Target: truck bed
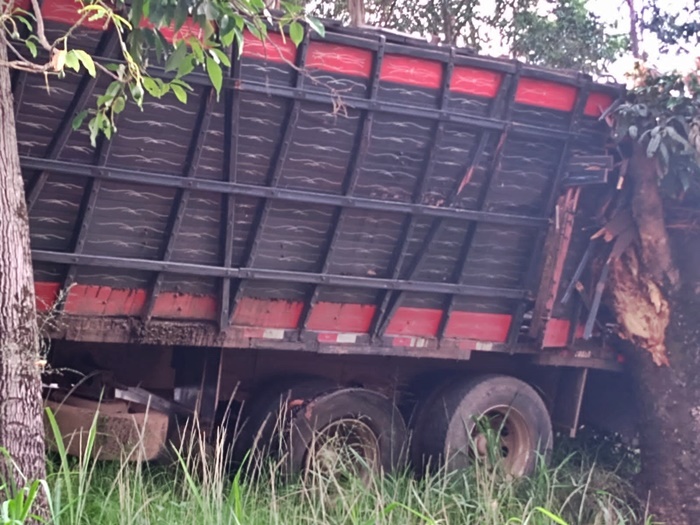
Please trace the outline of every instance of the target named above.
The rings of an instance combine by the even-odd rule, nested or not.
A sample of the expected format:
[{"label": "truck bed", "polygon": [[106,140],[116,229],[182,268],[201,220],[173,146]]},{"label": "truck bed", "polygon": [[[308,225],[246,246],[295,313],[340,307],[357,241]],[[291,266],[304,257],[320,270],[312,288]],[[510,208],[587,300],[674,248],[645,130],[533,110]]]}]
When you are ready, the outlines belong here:
[{"label": "truck bed", "polygon": [[[27,194],[38,305],[43,310],[58,309],[62,312],[55,336],[72,340],[301,349],[319,351],[467,358],[472,350],[538,351],[544,347],[564,347],[578,322],[571,309],[554,302],[573,274],[589,235],[575,220],[581,184],[604,179],[610,164],[604,149],[606,130],[598,118],[619,94],[618,88],[593,83],[590,77],[525,66],[513,61],[479,57],[465,50],[433,46],[373,30],[352,31],[329,27],[325,39],[310,34],[298,48],[275,33],[265,43],[248,36],[241,59],[235,57],[218,100],[205,75],[197,72],[188,79],[194,88],[183,105],[170,94],[159,100],[147,97],[142,112],[131,102],[117,120],[117,135],[91,148],[86,127],[72,131],[72,116],[91,105],[107,81],[71,73],[53,82],[48,96],[43,77],[16,73],[13,79],[19,147]],[[117,59],[112,32],[89,27],[76,32],[77,44],[111,62]],[[59,7],[64,0],[45,0],[48,32],[64,30],[71,21]],[[535,333],[522,330],[534,312],[546,316]],[[560,224],[561,205],[572,218]]]}]

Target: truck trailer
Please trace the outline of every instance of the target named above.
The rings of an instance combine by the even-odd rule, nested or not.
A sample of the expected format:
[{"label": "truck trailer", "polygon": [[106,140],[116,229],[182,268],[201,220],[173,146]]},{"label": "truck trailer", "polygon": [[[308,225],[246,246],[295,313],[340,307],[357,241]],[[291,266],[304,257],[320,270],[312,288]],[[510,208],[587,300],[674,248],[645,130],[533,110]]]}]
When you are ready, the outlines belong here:
[{"label": "truck trailer", "polygon": [[[308,31],[299,46],[273,31],[264,42],[248,34],[240,57],[234,50],[218,97],[204,73],[194,72],[186,78],[192,89],[183,105],[172,94],[143,101],[143,112],[132,102],[116,117],[117,134],[91,147],[88,129],[71,127],[75,115],[92,107],[110,80],[71,72],[51,82],[48,96],[43,76],[14,72],[13,85],[21,166],[26,189],[37,301],[50,341],[47,399],[65,436],[92,423],[96,410],[101,457],[116,458],[136,436],[144,439],[142,459],[162,456],[175,429],[194,416],[210,434],[227,410],[240,425],[234,450],[244,453],[268,434],[275,417],[290,431],[284,452],[291,471],[305,470],[314,447],[339,437],[367,462],[389,472],[408,458],[419,470],[428,458],[456,469],[485,453],[486,433],[495,430],[505,467],[516,476],[531,472],[539,455],[546,455],[557,430],[572,436],[583,423],[621,423],[624,412],[620,355],[599,312],[603,277],[593,264],[601,198],[611,188],[615,160],[607,146],[608,128],[601,116],[623,94],[620,86],[597,83],[588,75],[535,67],[372,28],[347,28],[328,20],[324,38]],[[72,42],[105,63],[120,63],[115,32],[98,21],[76,29]],[[62,34],[78,17],[69,0],[44,0],[42,8],[49,36]],[[188,24],[171,38],[197,34]],[[169,78],[163,67],[152,66],[150,75]]]}]

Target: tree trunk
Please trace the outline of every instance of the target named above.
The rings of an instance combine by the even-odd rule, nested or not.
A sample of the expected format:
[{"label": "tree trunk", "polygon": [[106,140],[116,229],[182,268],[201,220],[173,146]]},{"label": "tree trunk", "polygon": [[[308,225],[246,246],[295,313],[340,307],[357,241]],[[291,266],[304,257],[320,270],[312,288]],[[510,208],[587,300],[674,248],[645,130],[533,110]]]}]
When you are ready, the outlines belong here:
[{"label": "tree trunk", "polygon": [[631,363],[636,385],[636,395],[640,417],[640,437],[642,472],[639,481],[640,497],[649,498],[650,508],[656,520],[668,525],[697,525],[700,521],[700,373],[700,303],[692,290],[692,296],[680,297],[671,302],[671,320],[667,333],[666,342],[670,366],[657,367],[646,352],[636,352]]},{"label": "tree trunk", "polygon": [[663,203],[659,190],[656,160],[647,158],[643,149],[637,144],[629,165],[628,175],[632,185],[632,211],[639,235],[638,242],[611,264],[611,297],[623,338],[630,340],[636,348],[630,360],[634,380],[640,418],[640,437],[642,456],[642,473],[640,477],[640,495],[649,501],[650,509],[656,520],[669,525],[695,525],[700,523],[700,373],[700,300],[697,293],[700,288],[700,268],[697,263],[683,264],[695,248],[700,259],[700,237],[693,239],[688,237],[672,246],[665,223]]},{"label": "tree trunk", "polygon": [[[9,71],[5,66],[0,69],[0,446],[8,451],[13,461],[0,460],[0,480],[4,479],[17,489],[25,486],[25,480],[45,479],[45,456],[40,373],[37,363],[39,356],[39,339],[29,238],[28,218],[21,175]],[[5,44],[0,41],[0,64],[8,59]]]}]

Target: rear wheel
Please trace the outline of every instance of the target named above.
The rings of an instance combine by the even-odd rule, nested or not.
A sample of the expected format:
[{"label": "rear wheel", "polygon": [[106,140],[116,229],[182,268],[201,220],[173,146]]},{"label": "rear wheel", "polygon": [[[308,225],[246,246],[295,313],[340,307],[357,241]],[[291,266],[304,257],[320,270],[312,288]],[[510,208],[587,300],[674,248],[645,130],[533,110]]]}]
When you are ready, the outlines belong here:
[{"label": "rear wheel", "polygon": [[412,458],[417,467],[424,470],[428,465],[437,466],[442,463],[450,470],[463,468],[476,459],[500,464],[506,472],[514,476],[530,475],[534,470],[539,456],[547,456],[551,448],[552,440],[551,422],[546,406],[535,390],[525,383],[512,377],[497,375],[485,375],[450,383],[438,389],[426,399],[419,411],[414,428]]},{"label": "rear wheel", "polygon": [[263,455],[269,455],[277,457],[282,455],[286,446],[284,442],[286,429],[294,411],[299,407],[325,392],[332,391],[337,388],[335,383],[324,378],[308,377],[298,377],[279,381],[268,384],[254,395],[248,407],[243,407],[243,426],[235,439],[234,458],[240,462],[247,454],[252,454],[256,460]]},{"label": "rear wheel", "polygon": [[400,467],[406,451],[407,433],[403,418],[393,403],[383,395],[361,388],[347,388],[317,397],[297,412],[291,421],[288,463],[290,473],[314,473],[340,481],[350,476],[366,478],[373,472],[391,472]]}]

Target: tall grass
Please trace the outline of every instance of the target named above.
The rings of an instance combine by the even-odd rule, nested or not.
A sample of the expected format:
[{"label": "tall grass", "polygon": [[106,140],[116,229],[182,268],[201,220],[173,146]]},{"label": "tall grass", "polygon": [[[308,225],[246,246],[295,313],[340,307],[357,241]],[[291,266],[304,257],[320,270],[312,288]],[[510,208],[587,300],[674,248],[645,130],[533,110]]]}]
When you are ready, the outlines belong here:
[{"label": "tall grass", "polygon": [[[514,480],[496,468],[477,464],[467,470],[454,472],[439,471],[419,479],[407,470],[393,475],[345,476],[341,483],[334,477],[315,472],[291,482],[286,478],[282,464],[271,461],[256,462],[254,476],[244,466],[231,473],[223,434],[206,443],[199,432],[192,433],[174,454],[173,463],[165,467],[128,461],[136,451],[126,451],[121,462],[101,462],[93,460],[94,454],[72,459],[60,443],[50,460],[48,481],[54,525],[355,525],[553,525],[605,525],[650,524],[651,520],[640,513],[626,481],[613,472],[598,465],[592,457],[574,453],[559,459],[552,468],[541,463],[532,477]],[[88,449],[94,445],[95,434],[88,434]]]}]

